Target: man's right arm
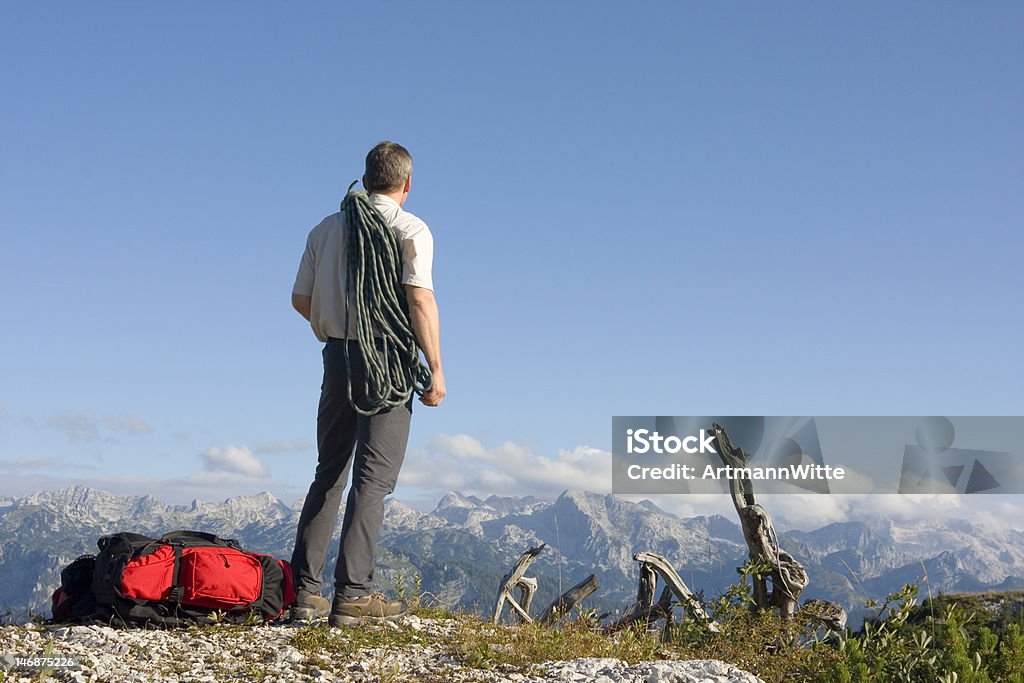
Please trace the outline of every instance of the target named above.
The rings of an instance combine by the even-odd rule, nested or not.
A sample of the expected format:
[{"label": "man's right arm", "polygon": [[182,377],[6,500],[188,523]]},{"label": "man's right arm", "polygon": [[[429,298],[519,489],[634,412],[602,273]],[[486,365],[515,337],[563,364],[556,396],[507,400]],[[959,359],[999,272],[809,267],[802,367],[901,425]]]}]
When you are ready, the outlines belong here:
[{"label": "man's right arm", "polygon": [[308,321],[310,321],[312,297],[308,295],[300,294],[293,292],[291,297],[293,306],[297,312],[298,312]]},{"label": "man's right arm", "polygon": [[311,233],[307,240],[293,287],[291,298],[293,308],[309,322],[311,315],[312,292],[314,288],[315,270],[315,259]]},{"label": "man's right arm", "polygon": [[432,375],[433,381],[431,388],[421,396],[420,401],[427,406],[438,406],[446,395],[446,391],[441,359],[438,309],[433,290],[413,285],[405,285],[411,323],[419,345],[423,352]]}]

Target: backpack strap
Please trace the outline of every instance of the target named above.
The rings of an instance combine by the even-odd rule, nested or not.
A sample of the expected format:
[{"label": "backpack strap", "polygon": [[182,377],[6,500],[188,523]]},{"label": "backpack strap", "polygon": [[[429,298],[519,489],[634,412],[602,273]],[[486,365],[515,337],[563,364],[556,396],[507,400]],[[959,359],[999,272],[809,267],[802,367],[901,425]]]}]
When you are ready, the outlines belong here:
[{"label": "backpack strap", "polygon": [[180,572],[182,561],[182,545],[175,543],[170,543],[174,553],[174,561],[171,585],[168,596],[168,599],[176,605],[180,605],[183,598],[183,588],[180,584]]},{"label": "backpack strap", "polygon": [[234,539],[225,539],[207,532],[188,530],[179,530],[166,533],[159,540],[166,542],[179,542],[185,545],[211,545],[234,548],[241,551],[241,547],[238,541]]}]

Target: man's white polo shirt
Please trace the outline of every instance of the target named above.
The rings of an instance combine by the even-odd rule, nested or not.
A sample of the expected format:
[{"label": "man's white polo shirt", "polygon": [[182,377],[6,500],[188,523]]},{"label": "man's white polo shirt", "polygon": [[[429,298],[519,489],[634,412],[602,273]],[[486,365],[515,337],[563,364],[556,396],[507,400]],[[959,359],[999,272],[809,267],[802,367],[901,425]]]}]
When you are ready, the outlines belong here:
[{"label": "man's white polo shirt", "polygon": [[[293,289],[293,293],[312,297],[310,323],[316,338],[324,342],[329,337],[344,338],[347,266],[346,232],[343,214],[339,212],[327,217],[309,233]],[[391,197],[372,193],[369,198],[395,232],[400,244],[403,262],[402,283],[433,290],[431,271],[432,266],[433,238],[426,223],[411,213],[405,211]],[[355,339],[359,315],[354,306],[349,307],[349,337]]]}]

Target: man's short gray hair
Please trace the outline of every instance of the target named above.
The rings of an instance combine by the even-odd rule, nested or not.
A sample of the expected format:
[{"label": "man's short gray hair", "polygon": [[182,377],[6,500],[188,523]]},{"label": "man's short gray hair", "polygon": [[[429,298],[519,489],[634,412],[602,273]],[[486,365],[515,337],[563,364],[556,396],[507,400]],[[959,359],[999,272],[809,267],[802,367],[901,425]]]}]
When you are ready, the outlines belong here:
[{"label": "man's short gray hair", "polygon": [[392,141],[383,141],[374,146],[367,155],[365,162],[365,172],[364,181],[365,189],[369,192],[392,192],[402,189],[407,179],[411,175],[413,168],[411,154],[402,146]]}]

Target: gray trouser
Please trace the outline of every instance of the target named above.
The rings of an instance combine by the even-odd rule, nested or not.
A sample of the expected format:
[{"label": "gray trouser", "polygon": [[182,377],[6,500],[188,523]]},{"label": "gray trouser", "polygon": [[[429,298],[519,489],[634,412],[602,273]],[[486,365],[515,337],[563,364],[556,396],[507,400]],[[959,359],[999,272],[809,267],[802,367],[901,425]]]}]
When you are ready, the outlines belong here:
[{"label": "gray trouser", "polygon": [[[335,571],[335,593],[351,598],[373,593],[373,562],[375,547],[384,517],[384,498],[393,491],[403,461],[408,438],[412,403],[368,417],[358,414],[349,403],[346,375],[345,342],[331,339],[323,349],[324,373],[317,419],[318,465],[299,517],[295,548],[291,559],[296,589],[320,594],[327,553],[349,471],[353,472],[342,528],[339,555]],[[354,342],[347,342],[352,370],[352,395],[357,401],[365,392],[365,367],[359,345]]]}]

